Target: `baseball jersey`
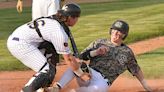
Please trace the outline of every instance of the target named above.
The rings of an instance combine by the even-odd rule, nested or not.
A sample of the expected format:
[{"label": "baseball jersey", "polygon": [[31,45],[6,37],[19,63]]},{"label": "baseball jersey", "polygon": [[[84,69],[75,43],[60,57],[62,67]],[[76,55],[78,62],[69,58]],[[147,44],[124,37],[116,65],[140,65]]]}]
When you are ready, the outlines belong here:
[{"label": "baseball jersey", "polygon": [[54,46],[58,54],[69,54],[71,52],[68,46],[68,37],[63,28],[56,20],[47,18],[44,18],[37,20],[38,26],[43,37],[43,39],[40,37],[39,36],[35,29],[34,30],[34,26],[33,21],[30,22],[23,25],[19,27],[11,34],[10,38],[12,39],[17,38],[19,39],[19,43],[20,43],[24,44],[23,43],[27,45],[29,44],[34,46],[37,47],[39,46],[40,42],[43,42],[45,40],[51,42]]},{"label": "baseball jersey", "polygon": [[[113,44],[112,44],[110,40],[106,39],[99,39],[93,42],[81,53],[81,57],[85,59],[87,58],[90,59],[90,63],[89,66],[95,70],[99,72],[106,78],[107,78],[111,85],[115,79],[122,73],[127,70],[132,74],[134,75],[136,73],[140,70],[140,68],[132,51],[129,47],[124,44],[123,44],[120,46],[116,46]],[[88,52],[94,50],[98,48],[103,45],[108,47],[107,48],[109,49],[107,53],[104,55],[99,55],[94,57],[90,57]],[[86,54],[88,55],[85,55]]]}]

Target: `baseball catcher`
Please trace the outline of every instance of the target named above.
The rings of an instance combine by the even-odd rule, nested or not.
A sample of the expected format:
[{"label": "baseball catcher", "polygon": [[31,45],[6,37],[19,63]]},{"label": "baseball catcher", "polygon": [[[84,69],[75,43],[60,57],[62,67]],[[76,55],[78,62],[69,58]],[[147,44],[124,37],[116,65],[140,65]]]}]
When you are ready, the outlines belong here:
[{"label": "baseball catcher", "polygon": [[[62,55],[65,61],[70,63],[70,65],[75,63],[75,64],[80,61],[79,59],[74,57],[71,53],[71,51],[68,44],[69,36],[69,30],[68,26],[72,27],[73,26],[75,25],[78,20],[80,16],[81,10],[78,4],[67,4],[63,6],[63,8],[58,11],[55,15],[48,17],[43,17],[36,19],[33,21],[27,23],[19,27],[10,35],[8,39],[7,44],[8,49],[13,56],[19,60],[25,65],[35,71],[36,73],[21,90],[23,92],[34,92],[38,91],[38,89],[42,88],[49,87],[53,80],[56,72],[56,65],[59,61],[59,54]],[[74,72],[74,67],[72,67],[72,68]],[[76,72],[79,74],[82,74],[80,73]]]}]

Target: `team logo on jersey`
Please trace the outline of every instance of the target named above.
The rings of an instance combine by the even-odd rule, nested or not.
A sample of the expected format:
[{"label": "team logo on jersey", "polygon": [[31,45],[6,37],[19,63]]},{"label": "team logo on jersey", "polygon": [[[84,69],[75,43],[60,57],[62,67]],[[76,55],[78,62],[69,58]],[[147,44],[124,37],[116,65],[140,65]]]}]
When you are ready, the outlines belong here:
[{"label": "team logo on jersey", "polygon": [[68,47],[68,43],[66,41],[64,44],[65,47]]},{"label": "team logo on jersey", "polygon": [[125,64],[128,60],[126,55],[122,54],[121,54],[117,56],[118,61],[121,65],[125,65]]}]

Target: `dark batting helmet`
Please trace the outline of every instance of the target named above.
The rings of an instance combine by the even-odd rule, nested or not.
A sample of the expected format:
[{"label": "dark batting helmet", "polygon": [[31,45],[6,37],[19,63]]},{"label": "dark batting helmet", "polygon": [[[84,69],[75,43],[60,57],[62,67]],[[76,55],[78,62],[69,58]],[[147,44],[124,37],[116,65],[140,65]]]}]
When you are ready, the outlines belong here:
[{"label": "dark batting helmet", "polygon": [[[119,31],[124,34],[126,35],[124,37],[123,40],[127,37],[129,30],[129,26],[125,21],[121,20],[116,20],[118,21],[115,21],[112,25],[110,29],[114,29]],[[111,34],[111,31],[110,32]]]},{"label": "dark batting helmet", "polygon": [[62,9],[61,8],[58,12],[62,14],[64,16],[69,17],[67,16],[75,17],[79,17],[81,12],[81,10],[79,6],[80,5],[74,4],[67,4],[63,6]]}]

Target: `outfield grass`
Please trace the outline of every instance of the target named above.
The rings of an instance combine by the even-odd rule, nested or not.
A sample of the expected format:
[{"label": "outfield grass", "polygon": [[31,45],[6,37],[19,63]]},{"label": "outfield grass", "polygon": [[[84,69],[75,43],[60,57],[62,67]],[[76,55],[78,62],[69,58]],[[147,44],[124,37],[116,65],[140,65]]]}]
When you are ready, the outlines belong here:
[{"label": "outfield grass", "polygon": [[[154,51],[146,53],[142,55],[137,56],[138,62],[141,67],[142,68],[144,73],[146,77],[155,78],[164,78],[164,56],[163,58],[164,54],[164,48],[159,48],[161,49],[158,49]],[[152,75],[154,76],[151,76]]]},{"label": "outfield grass", "polygon": [[[164,70],[164,56],[163,58],[164,54],[164,48],[159,48],[159,49],[149,52],[136,56],[137,60],[138,63],[141,68],[142,72],[143,70],[144,77],[151,79],[157,79],[164,78],[164,72],[163,74]],[[126,76],[132,77],[130,73],[126,71],[124,74]]]},{"label": "outfield grass", "polygon": [[[137,41],[164,35],[164,18],[163,20],[164,14],[164,0],[115,0],[117,1],[102,3],[98,3],[80,4],[82,10],[82,14],[76,26],[72,28],[73,34],[79,50],[80,51],[86,47],[89,43],[97,38],[102,38],[109,37],[108,33],[109,27],[116,19],[122,19],[127,21],[130,25],[130,30],[129,35],[125,42],[129,44]],[[25,7],[23,13],[19,14],[17,12],[15,8],[7,9],[0,9],[0,47],[1,45],[0,52],[0,71],[5,70],[23,70],[28,68],[24,66],[20,63],[20,62],[11,56],[6,47],[6,40],[11,32],[17,27],[31,20],[31,8],[27,7]]]},{"label": "outfield grass", "polygon": [[[148,0],[150,2],[147,2],[147,0],[129,0],[130,1],[125,0],[121,0],[121,1],[105,3],[89,4],[90,5],[85,4],[83,5],[82,3],[82,16],[79,21],[79,22],[76,27],[73,27],[74,34],[78,47],[80,50],[96,38],[103,37],[108,37],[108,33],[109,27],[116,19],[122,19],[127,21],[130,25],[130,32],[128,37],[126,41],[124,42],[129,43],[131,43],[137,41],[154,37],[164,35],[164,28],[163,23],[164,25],[164,18],[163,20],[164,14],[164,1],[160,0]],[[83,33],[81,33],[77,31],[81,31]],[[98,6],[99,6],[99,8],[95,8]]]}]

